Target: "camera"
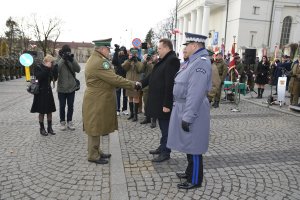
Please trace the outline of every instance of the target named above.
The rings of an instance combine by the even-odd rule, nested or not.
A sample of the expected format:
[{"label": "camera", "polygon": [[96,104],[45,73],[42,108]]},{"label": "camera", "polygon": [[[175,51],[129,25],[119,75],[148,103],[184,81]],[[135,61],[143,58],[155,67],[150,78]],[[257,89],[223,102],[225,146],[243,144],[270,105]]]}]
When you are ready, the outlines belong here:
[{"label": "camera", "polygon": [[115,48],[115,51],[120,51],[120,46],[118,44],[114,44]]},{"label": "camera", "polygon": [[72,62],[74,58],[74,54],[73,54],[70,52],[64,52],[60,51],[59,54],[64,60],[68,60]]},{"label": "camera", "polygon": [[137,62],[138,60],[136,56],[134,54],[130,59],[130,61]]}]

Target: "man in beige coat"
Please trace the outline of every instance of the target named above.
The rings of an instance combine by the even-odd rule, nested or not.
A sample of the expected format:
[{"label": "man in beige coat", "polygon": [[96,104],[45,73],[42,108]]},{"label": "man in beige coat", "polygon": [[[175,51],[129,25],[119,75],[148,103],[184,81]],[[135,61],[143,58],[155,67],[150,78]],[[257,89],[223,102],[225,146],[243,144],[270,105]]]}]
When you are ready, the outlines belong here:
[{"label": "man in beige coat", "polygon": [[83,128],[88,136],[88,161],[98,164],[106,164],[109,162],[104,158],[109,158],[111,154],[103,154],[100,148],[100,136],[108,134],[118,129],[118,125],[116,112],[116,98],[115,89],[116,87],[134,90],[140,88],[135,83],[115,74],[113,67],[108,58],[110,50],[111,37],[110,39],[93,41],[95,44],[95,49],[94,51],[88,60],[85,67],[85,75],[86,89],[84,95],[82,108]]}]

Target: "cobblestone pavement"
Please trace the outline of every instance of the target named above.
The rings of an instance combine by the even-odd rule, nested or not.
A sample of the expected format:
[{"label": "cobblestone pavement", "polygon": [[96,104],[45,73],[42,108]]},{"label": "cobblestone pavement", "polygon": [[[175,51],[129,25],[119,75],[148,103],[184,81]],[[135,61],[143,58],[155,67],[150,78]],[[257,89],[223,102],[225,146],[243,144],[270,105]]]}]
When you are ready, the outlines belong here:
[{"label": "cobblestone pavement", "polygon": [[[231,112],[231,108],[236,107],[232,104],[221,104],[220,108],[212,110],[211,131],[209,151],[204,156],[204,182],[201,188],[193,190],[178,190],[176,186],[181,180],[176,177],[175,172],[184,170],[186,166],[186,159],[184,154],[177,152],[172,152],[170,160],[162,163],[154,163],[150,161],[153,157],[147,152],[159,145],[160,132],[158,128],[151,129],[148,125],[142,125],[127,120],[123,114],[119,118],[119,136],[122,159],[118,160],[123,164],[127,191],[118,197],[121,199],[219,199],[223,200],[232,199],[300,199],[300,128],[299,117],[251,103],[249,98],[241,101],[239,107],[242,112]],[[63,132],[58,129],[59,117],[58,111],[54,113],[53,118],[56,135],[44,137],[39,134],[37,115],[29,112],[33,97],[25,91],[25,78],[1,83],[0,85],[0,199],[112,199],[112,167],[115,163],[100,166],[87,162],[86,137],[82,130],[81,107],[84,88],[83,71],[78,76],[82,83],[82,89],[76,93],[74,119],[76,130]],[[110,137],[103,137],[102,147],[105,152],[109,151]],[[57,95],[54,90],[55,101],[58,109]],[[141,113],[139,117],[140,122],[143,117]]]}]

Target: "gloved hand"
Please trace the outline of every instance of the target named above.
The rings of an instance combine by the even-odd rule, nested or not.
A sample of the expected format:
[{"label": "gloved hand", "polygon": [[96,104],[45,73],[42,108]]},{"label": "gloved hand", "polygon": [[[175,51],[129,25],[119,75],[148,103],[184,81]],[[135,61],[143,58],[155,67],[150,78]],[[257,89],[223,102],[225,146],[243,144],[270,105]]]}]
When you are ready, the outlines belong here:
[{"label": "gloved hand", "polygon": [[182,128],[185,132],[189,132],[190,130],[189,129],[190,123],[186,122],[187,121],[182,120]]},{"label": "gloved hand", "polygon": [[140,82],[136,82],[134,88],[134,89],[139,90],[143,89],[142,88],[142,84]]}]

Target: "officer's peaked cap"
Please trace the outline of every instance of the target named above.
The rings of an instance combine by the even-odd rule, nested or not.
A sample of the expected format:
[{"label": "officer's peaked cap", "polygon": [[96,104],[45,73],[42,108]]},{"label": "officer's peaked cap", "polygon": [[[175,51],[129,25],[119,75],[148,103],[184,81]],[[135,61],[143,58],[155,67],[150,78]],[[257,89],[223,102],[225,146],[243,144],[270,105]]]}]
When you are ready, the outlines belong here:
[{"label": "officer's peaked cap", "polygon": [[107,38],[109,39],[96,40],[92,41],[95,45],[96,46],[98,47],[102,46],[111,47],[111,44],[112,38]]},{"label": "officer's peaked cap", "polygon": [[186,45],[193,42],[201,43],[205,43],[205,42],[207,38],[208,37],[203,35],[197,34],[196,34],[185,32],[186,41],[187,42],[182,45]]}]

